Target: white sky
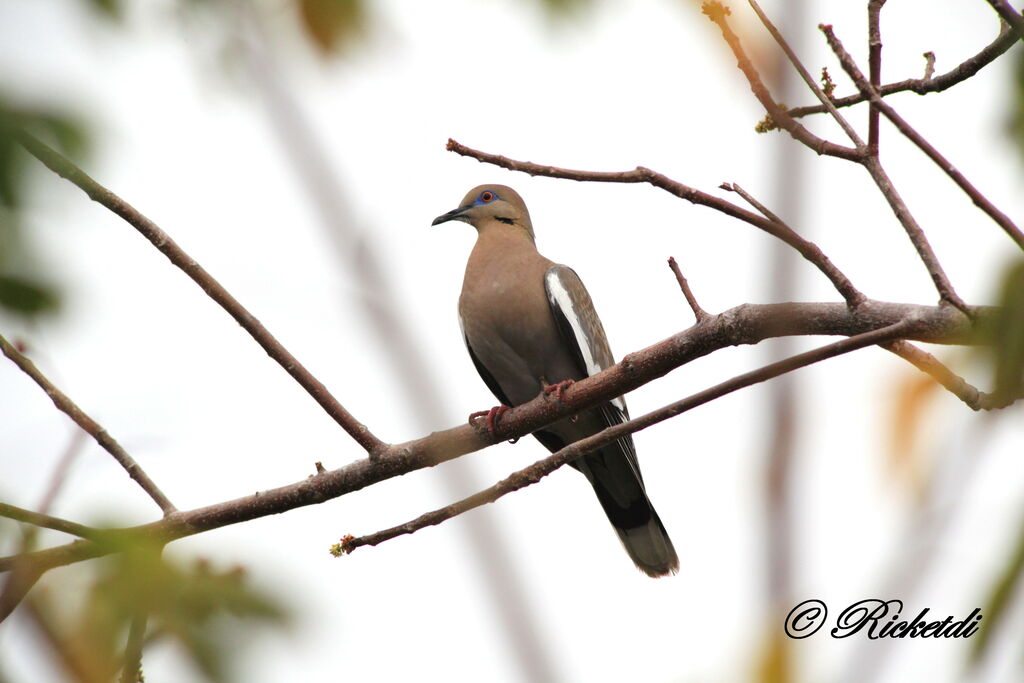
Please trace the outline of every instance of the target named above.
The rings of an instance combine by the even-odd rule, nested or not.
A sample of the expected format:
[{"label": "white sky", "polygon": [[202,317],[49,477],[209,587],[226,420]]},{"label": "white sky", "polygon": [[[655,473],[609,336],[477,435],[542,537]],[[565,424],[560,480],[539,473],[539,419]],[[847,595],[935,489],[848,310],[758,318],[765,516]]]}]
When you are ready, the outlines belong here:
[{"label": "white sky", "polygon": [[[574,267],[588,285],[618,355],[651,345],[693,322],[664,259],[675,254],[703,307],[713,312],[764,300],[768,237],[750,227],[645,186],[588,185],[510,173],[443,151],[448,136],[488,152],[575,168],[622,170],[643,164],[705,191],[735,181],[769,204],[778,191],[772,156],[785,140],[752,132],[761,112],[718,34],[693,2],[606,2],[564,24],[548,25],[532,4],[503,2],[374,2],[372,34],[348,57],[324,64],[295,45],[281,21],[272,32],[279,70],[334,170],[349,212],[382,256],[392,288],[446,401],[416,415],[364,314],[362,287],[348,276],[279,143],[237,43],[221,43],[201,16],[180,17],[169,2],[136,3],[121,27],[96,22],[71,0],[0,4],[0,79],[26,101],[71,104],[95,124],[97,151],[85,168],[167,230],[383,440],[398,442],[453,425],[494,403],[463,349],[454,308],[474,233],[464,224],[428,225],[479,182],[510,183],[527,199],[543,254]],[[132,453],[182,510],[301,480],[319,460],[332,469],[362,456],[360,450],[218,307],[124,223],[57,178],[43,172],[26,222],[40,253],[67,290],[63,317],[28,329],[4,318],[2,334],[26,339],[39,366]],[[513,557],[539,635],[561,681],[731,681],[747,679],[768,637],[782,637],[781,614],[766,611],[762,541],[765,390],[754,387],[639,434],[636,440],[648,490],[682,558],[679,576],[654,582],[633,569],[583,478],[568,469],[471,515],[488,517]],[[338,537],[392,526],[454,499],[441,483],[447,464],[320,505],[177,542],[170,555],[247,566],[252,580],[295,604],[298,622],[291,634],[260,637],[241,662],[240,681],[522,680],[461,518],[336,560],[326,550]],[[833,610],[869,597],[902,598],[910,617],[925,606],[941,618],[980,607],[1020,524],[1023,472],[1020,409],[990,421],[942,394],[929,414],[925,463],[954,462],[949,479],[964,499],[939,498],[956,522],[935,543],[913,536],[934,557],[913,588],[887,589],[893,570],[919,549],[905,538],[914,495],[892,472],[887,447],[893,396],[909,367],[875,348],[801,371],[795,599],[820,598]],[[799,225],[869,297],[932,304],[937,298],[905,235],[862,170],[806,151],[805,220]],[[1002,133],[1009,77],[1004,62],[944,95],[894,97],[891,102],[1009,216],[1024,219],[1020,164]],[[990,303],[994,277],[1014,253],[1013,244],[919,153],[883,122],[883,160],[964,299]],[[73,429],[38,389],[9,363],[0,363],[0,500],[32,508]],[[884,12],[884,80],[920,76],[924,50],[934,50],[941,73],[992,40],[997,26],[985,2],[889,3]],[[54,513],[74,520],[140,523],[157,518],[152,504],[98,446],[85,447]],[[764,363],[763,350],[729,348],[629,395],[635,416]],[[814,26],[829,22],[866,68],[864,3],[812,2],[801,51],[812,72],[827,64],[843,95],[852,90]],[[896,641],[878,680],[960,680],[965,643],[944,641]],[[795,645],[805,680],[835,680],[884,649],[862,639],[834,640],[823,631]],[[61,680],[17,614],[0,628],[0,675],[15,681]],[[465,457],[475,482],[459,495],[484,487],[546,454],[534,440]],[[179,652],[157,647],[145,655],[147,681],[189,680]],[[799,300],[838,300],[825,278],[799,263]],[[990,680],[1007,680],[1022,656],[1019,642],[999,651]],[[743,6],[732,4],[752,50],[771,48]],[[820,118],[811,127],[842,142],[837,129]],[[49,583],[85,580],[63,569]],[[960,350],[938,349],[941,357],[967,362]],[[858,108],[849,117],[864,133],[865,114]]]}]

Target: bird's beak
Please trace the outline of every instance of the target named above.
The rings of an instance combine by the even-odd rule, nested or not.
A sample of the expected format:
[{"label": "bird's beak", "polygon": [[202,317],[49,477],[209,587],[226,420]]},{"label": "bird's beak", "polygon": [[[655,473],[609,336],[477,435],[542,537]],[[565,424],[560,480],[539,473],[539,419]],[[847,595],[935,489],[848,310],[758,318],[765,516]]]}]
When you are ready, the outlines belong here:
[{"label": "bird's beak", "polygon": [[432,226],[454,220],[468,221],[468,217],[465,214],[472,206],[461,206],[434,219],[431,224]]}]

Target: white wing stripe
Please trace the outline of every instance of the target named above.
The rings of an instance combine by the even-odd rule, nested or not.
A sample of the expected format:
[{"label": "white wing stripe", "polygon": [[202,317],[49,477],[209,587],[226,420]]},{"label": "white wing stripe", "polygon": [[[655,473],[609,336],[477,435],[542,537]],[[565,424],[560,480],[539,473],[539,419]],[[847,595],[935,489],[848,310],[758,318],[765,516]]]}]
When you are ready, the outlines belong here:
[{"label": "white wing stripe", "polygon": [[558,271],[547,273],[546,279],[549,291],[558,308],[569,322],[578,346],[582,353],[588,375],[598,374],[602,369],[596,362],[590,340],[587,336],[580,322],[579,316],[571,297],[558,275]]}]

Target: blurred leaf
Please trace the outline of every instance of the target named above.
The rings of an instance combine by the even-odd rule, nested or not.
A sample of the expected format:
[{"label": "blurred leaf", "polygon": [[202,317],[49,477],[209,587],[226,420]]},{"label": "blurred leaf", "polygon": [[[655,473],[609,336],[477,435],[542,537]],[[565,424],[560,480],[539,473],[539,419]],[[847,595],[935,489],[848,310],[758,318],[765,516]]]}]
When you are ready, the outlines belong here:
[{"label": "blurred leaf", "polygon": [[895,389],[895,402],[890,433],[890,445],[888,462],[894,474],[900,477],[916,493],[921,493],[924,483],[920,453],[922,436],[930,426],[926,418],[929,400],[940,392],[940,385],[928,375],[922,372],[910,372],[896,382]]},{"label": "blurred leaf", "polygon": [[788,683],[792,678],[792,642],[779,624],[772,624],[767,631],[766,641],[761,650],[758,660],[755,680],[761,683]]},{"label": "blurred leaf", "polygon": [[60,150],[68,154],[79,156],[85,151],[87,138],[83,127],[69,115],[47,111],[18,108],[11,105],[0,92],[0,203],[11,208],[17,208],[21,204],[23,188],[22,178],[28,157],[17,142],[17,136],[23,129],[55,143]]},{"label": "blurred leaf", "polygon": [[123,8],[121,0],[87,0],[87,3],[99,12],[103,14],[108,18],[118,20],[123,17]]},{"label": "blurred leaf", "polygon": [[[218,573],[201,561],[187,568],[164,559],[159,546],[149,543],[114,541],[110,550],[115,553],[103,560],[101,574],[89,591],[71,627],[60,629],[60,635],[51,639],[69,667],[110,676],[119,669],[130,624],[139,615],[147,616],[147,632],[154,638],[171,639],[181,648],[207,681],[227,681],[232,658],[238,655],[238,643],[246,640],[239,628],[260,622],[283,624],[287,618],[281,604],[245,585],[245,574],[240,568]],[[50,609],[46,619],[49,629],[56,633],[58,622],[65,623],[59,612]],[[64,606],[65,601],[49,601]]]},{"label": "blurred leaf", "polygon": [[1018,49],[1015,53],[1015,58],[1011,72],[1012,83],[1011,102],[1011,109],[1008,122],[1008,131],[1017,143],[1019,153],[1024,157],[1024,51]]},{"label": "blurred leaf", "polygon": [[0,272],[0,307],[12,312],[30,316],[55,311],[59,307],[60,299],[57,291],[53,288],[18,276],[8,275]]},{"label": "blurred leaf", "polygon": [[1024,260],[1019,260],[1008,267],[1001,280],[996,312],[983,334],[990,345],[992,356],[994,397],[997,402],[1008,401],[1024,393]]},{"label": "blurred leaf", "polygon": [[1018,534],[1016,546],[1007,559],[1007,565],[1003,568],[993,586],[982,612],[983,617],[979,631],[972,640],[969,661],[973,664],[979,662],[988,647],[992,634],[1004,617],[1010,600],[1014,595],[1024,576],[1024,525],[1022,525]]},{"label": "blurred leaf", "polygon": [[362,0],[298,0],[300,17],[303,27],[315,44],[324,52],[331,52],[343,46],[345,42],[357,35],[363,27],[366,15]]}]

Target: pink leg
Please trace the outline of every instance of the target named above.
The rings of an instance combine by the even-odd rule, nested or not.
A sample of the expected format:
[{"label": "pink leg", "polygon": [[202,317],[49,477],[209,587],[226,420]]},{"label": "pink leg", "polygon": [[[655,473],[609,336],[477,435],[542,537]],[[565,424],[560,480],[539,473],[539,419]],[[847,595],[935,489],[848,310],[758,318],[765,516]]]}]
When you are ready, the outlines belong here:
[{"label": "pink leg", "polygon": [[567,379],[555,384],[544,386],[543,393],[548,394],[554,394],[556,399],[560,402],[563,400],[564,391],[575,383],[575,380]]},{"label": "pink leg", "polygon": [[504,405],[497,405],[488,410],[471,413],[468,419],[471,425],[478,418],[485,417],[485,424],[488,432],[492,437],[495,436],[495,427],[498,420],[502,414],[509,410],[509,407]]}]

